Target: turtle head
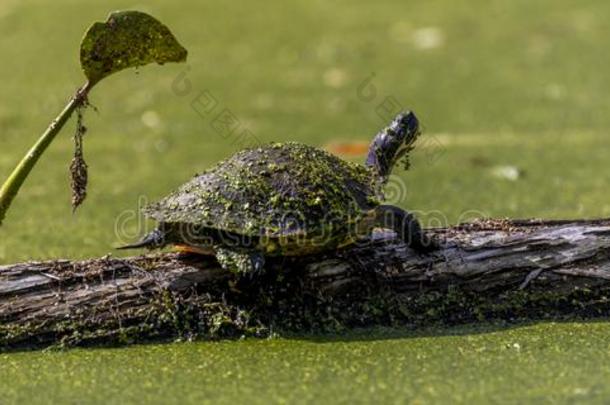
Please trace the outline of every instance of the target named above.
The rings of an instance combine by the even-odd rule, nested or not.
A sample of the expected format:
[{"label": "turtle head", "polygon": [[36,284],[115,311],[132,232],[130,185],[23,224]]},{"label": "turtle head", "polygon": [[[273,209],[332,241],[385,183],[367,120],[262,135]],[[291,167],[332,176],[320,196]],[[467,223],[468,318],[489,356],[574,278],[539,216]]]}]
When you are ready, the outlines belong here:
[{"label": "turtle head", "polygon": [[420,133],[419,121],[413,112],[402,112],[396,116],[389,126],[378,133],[373,140],[370,146],[366,162],[366,165],[374,171],[381,183],[385,183],[393,168],[397,162],[404,158],[405,168],[409,166],[408,154],[413,148],[414,143]]}]

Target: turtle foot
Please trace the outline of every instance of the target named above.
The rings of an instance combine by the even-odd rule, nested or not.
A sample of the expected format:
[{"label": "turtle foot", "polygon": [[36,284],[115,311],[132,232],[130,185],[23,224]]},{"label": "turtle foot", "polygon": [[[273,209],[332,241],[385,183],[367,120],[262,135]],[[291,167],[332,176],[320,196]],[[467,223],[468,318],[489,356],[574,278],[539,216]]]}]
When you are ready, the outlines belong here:
[{"label": "turtle foot", "polygon": [[437,240],[426,235],[422,229],[420,224],[413,214],[406,211],[398,207],[387,205],[380,205],[375,209],[376,219],[376,224],[382,228],[394,230],[405,243],[408,246],[417,252],[425,254],[439,249],[440,246]]},{"label": "turtle foot", "polygon": [[224,248],[216,248],[216,257],[221,266],[226,270],[241,276],[246,276],[251,279],[256,278],[264,274],[264,268],[265,260],[263,255],[259,252],[242,252]]}]

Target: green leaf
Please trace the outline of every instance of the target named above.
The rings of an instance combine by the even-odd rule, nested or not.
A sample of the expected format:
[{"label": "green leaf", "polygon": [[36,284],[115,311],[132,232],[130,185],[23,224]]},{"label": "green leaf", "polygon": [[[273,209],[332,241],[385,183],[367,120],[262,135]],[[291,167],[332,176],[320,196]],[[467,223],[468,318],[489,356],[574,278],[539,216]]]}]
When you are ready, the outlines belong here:
[{"label": "green leaf", "polygon": [[110,14],[106,22],[96,22],[87,31],[81,43],[80,56],[81,66],[91,85],[95,84],[107,76],[123,69],[140,66],[155,62],[159,64],[170,62],[185,62],[187,55],[187,50],[179,44],[169,28],[148,14],[136,11],[118,11]]}]

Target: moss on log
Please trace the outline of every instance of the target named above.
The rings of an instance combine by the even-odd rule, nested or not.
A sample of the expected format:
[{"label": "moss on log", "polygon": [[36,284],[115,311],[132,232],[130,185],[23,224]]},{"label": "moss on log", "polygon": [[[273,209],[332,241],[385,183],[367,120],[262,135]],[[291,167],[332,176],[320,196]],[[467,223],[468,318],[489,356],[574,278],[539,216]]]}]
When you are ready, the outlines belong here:
[{"label": "moss on log", "polygon": [[236,277],[222,270],[213,258],[169,253],[122,259],[108,257],[76,262],[66,260],[16,264],[0,267],[0,345],[3,349],[82,345],[109,345],[169,339],[213,339],[230,337],[337,332],[351,328],[378,325],[413,327],[434,324],[451,324],[484,321],[520,321],[525,320],[606,317],[610,315],[610,220],[583,221],[482,220],[458,226],[427,231],[442,242],[442,249],[429,255],[418,255],[398,241],[393,233],[379,232],[365,243],[327,255],[268,261],[267,273],[254,279]]}]

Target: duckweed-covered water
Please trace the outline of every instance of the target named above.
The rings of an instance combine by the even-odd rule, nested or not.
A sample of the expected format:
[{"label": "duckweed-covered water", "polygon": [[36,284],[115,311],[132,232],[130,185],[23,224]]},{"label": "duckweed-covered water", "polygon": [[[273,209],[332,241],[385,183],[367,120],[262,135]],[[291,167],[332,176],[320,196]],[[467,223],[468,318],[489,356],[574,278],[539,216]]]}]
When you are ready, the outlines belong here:
[{"label": "duckweed-covered water", "polygon": [[88,403],[111,404],[150,403],[160,404],[243,403],[537,403],[608,403],[610,397],[610,322],[590,323],[545,323],[528,326],[504,328],[489,326],[406,332],[382,330],[357,332],[348,336],[329,338],[254,340],[231,342],[206,342],[147,345],[113,349],[80,349],[61,352],[26,352],[0,355],[0,402],[37,404],[56,403]]},{"label": "duckweed-covered water", "polygon": [[[427,226],[426,216],[443,219],[441,225],[478,216],[566,218],[610,216],[610,171],[608,167],[610,115],[609,24],[610,2],[603,0],[426,1],[392,0],[226,2],[190,0],[129,3],[117,0],[88,0],[85,8],[70,0],[0,0],[0,176],[3,180],[84,79],[78,67],[78,44],[85,27],[116,9],[139,8],[163,20],[189,50],[191,93],[181,97],[171,87],[184,65],[142,68],[139,73],[123,72],[106,80],[89,97],[100,113],[87,112],[85,150],[91,181],[87,203],[73,216],[67,171],[73,147],[69,128],[59,136],[26,183],[0,231],[0,262],[4,264],[29,259],[98,257],[113,251],[113,246],[134,240],[147,229],[135,213],[141,204],[156,199],[240,148],[240,138],[215,132],[211,124],[216,115],[227,109],[240,120],[239,134],[248,129],[259,141],[299,141],[320,147],[339,139],[366,143],[387,121],[379,107],[394,99],[417,112],[425,129],[410,172],[396,170],[398,190],[391,202],[418,212]],[[0,354],[0,404],[257,403],[610,403],[610,322],[537,325],[507,329],[466,327],[413,333],[370,331],[343,338],[168,344],[122,348]],[[219,102],[214,113],[206,116],[195,111],[192,102],[206,90]]]}]

